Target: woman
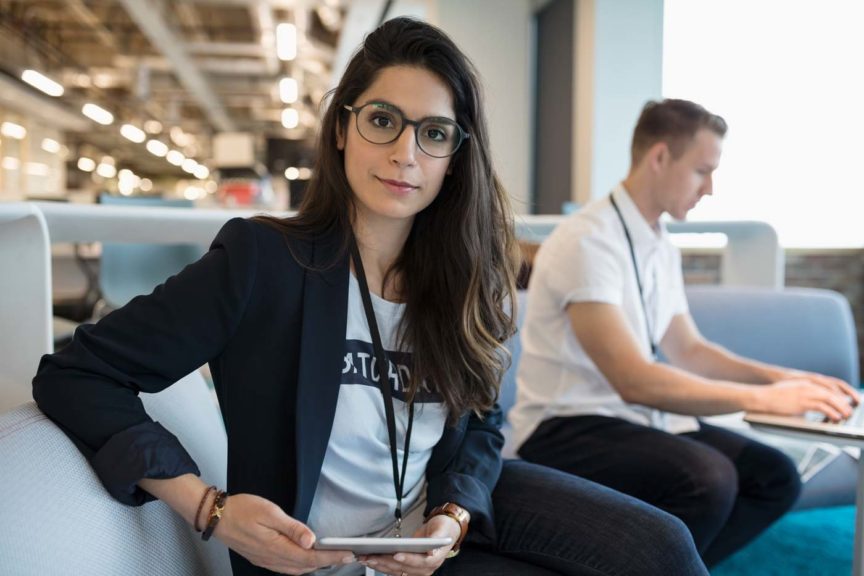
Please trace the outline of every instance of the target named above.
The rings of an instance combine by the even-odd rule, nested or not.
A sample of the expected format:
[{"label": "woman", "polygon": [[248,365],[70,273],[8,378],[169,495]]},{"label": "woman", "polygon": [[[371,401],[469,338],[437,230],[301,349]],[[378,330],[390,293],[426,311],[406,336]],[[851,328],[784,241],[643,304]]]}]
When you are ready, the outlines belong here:
[{"label": "woman", "polygon": [[[161,498],[193,525],[229,545],[234,574],[282,573],[361,574],[364,566],[392,575],[461,574],[706,574],[684,526],[670,516],[590,483],[519,461],[502,466],[497,387],[507,359],[501,344],[515,329],[506,307],[514,292],[514,238],[509,206],[492,168],[477,80],[467,59],[442,32],[422,22],[396,18],[370,34],[351,61],[330,102],[320,136],[318,165],[297,218],[234,220],[223,227],[207,255],[149,295],[80,330],[69,348],[43,359],[33,385],[38,406],[73,436],[114,498],[133,505]],[[207,488],[179,441],[143,412],[137,393],[159,391],[204,362],[210,362],[228,436],[228,494]],[[353,557],[350,553],[314,550],[317,536],[396,535],[451,537],[453,544],[427,553]],[[461,555],[444,564],[468,535]]]}]

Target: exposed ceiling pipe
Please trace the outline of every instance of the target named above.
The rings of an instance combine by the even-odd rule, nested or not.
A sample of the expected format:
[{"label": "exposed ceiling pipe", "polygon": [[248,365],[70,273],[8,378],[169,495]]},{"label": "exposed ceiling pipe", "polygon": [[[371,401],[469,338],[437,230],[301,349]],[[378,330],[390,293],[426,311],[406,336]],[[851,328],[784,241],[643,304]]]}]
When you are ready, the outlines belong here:
[{"label": "exposed ceiling pipe", "polygon": [[266,68],[270,74],[275,76],[279,71],[279,61],[276,54],[275,23],[273,18],[272,9],[266,1],[260,1],[250,7],[250,14],[253,24],[257,29],[259,35],[259,39]]},{"label": "exposed ceiling pipe", "polygon": [[66,5],[76,17],[84,23],[92,28],[103,43],[109,48],[116,49],[117,45],[113,35],[101,22],[99,18],[93,13],[91,9],[84,4],[83,0],[67,0]]},{"label": "exposed ceiling pipe", "polygon": [[168,26],[150,0],[120,0],[132,19],[148,38],[153,48],[160,51],[171,63],[178,79],[195,98],[204,111],[213,126],[219,131],[234,131],[235,127],[206,78],[187,54],[182,43]]}]

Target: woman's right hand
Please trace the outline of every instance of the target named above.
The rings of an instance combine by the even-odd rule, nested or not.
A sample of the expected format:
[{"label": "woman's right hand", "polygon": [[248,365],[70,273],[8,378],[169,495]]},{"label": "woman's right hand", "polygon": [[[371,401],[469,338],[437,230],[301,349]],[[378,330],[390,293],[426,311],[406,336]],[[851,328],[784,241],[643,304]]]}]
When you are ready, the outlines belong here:
[{"label": "woman's right hand", "polygon": [[822,413],[832,422],[838,422],[847,418],[852,415],[852,398],[836,390],[818,384],[805,377],[784,380],[757,387],[760,408],[756,411],[784,415],[801,415],[808,411],[816,411]]},{"label": "woman's right hand", "polygon": [[315,539],[314,533],[304,524],[286,514],[279,506],[261,497],[249,494],[236,494],[227,498],[222,516],[213,534],[229,547],[256,565],[278,573],[289,574],[305,574],[326,566],[346,564],[356,561],[351,551],[319,551],[312,549]]}]

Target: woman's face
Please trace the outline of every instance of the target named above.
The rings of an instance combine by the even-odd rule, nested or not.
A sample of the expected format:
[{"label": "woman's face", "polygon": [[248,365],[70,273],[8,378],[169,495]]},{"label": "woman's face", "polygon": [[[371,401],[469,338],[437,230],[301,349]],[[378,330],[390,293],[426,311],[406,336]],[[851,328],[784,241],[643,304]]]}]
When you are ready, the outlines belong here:
[{"label": "woman's face", "polygon": [[[346,177],[356,199],[357,216],[367,223],[387,221],[392,222],[401,221],[410,226],[415,215],[428,206],[438,195],[449,166],[450,157],[438,158],[430,156],[418,147],[414,126],[407,125],[396,140],[387,144],[375,144],[363,138],[357,130],[357,115],[351,113],[344,131],[337,128],[337,147],[344,152]],[[406,66],[393,66],[382,69],[373,83],[350,104],[356,108],[373,101],[400,109],[406,119],[415,121],[430,117],[443,117],[455,120],[453,97],[447,85],[431,72],[422,68]],[[374,120],[385,125],[389,122],[385,116]]]}]

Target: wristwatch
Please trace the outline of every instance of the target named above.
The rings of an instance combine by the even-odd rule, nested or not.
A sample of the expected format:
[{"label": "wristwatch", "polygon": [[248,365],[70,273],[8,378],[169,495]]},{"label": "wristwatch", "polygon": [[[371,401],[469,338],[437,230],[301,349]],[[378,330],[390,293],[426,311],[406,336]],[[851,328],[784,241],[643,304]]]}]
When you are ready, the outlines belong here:
[{"label": "wristwatch", "polygon": [[459,523],[460,527],[460,535],[456,542],[448,553],[447,558],[452,558],[458,554],[462,542],[467,534],[470,517],[469,512],[460,506],[454,503],[449,502],[432,509],[426,519],[427,523],[433,516],[443,515],[451,517]]}]

